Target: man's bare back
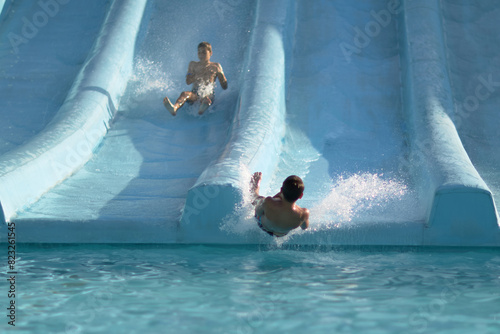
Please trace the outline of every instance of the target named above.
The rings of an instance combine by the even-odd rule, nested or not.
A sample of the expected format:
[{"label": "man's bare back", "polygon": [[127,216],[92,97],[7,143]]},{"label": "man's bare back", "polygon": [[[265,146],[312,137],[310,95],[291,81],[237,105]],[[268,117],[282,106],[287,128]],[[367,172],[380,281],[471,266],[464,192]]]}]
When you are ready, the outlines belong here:
[{"label": "man's bare back", "polygon": [[[303,229],[307,229],[309,225],[309,209],[302,208],[295,204],[296,199],[287,200],[283,191],[287,192],[285,183],[288,179],[284,183],[279,193],[272,197],[263,197],[259,195],[260,182],[262,177],[262,173],[258,172],[253,174],[251,182],[252,191],[255,195],[255,215],[259,221],[259,226],[270,235],[281,237],[285,235],[292,230],[300,226]],[[303,197],[301,192],[297,199]],[[301,182],[300,178],[296,177]]]}]

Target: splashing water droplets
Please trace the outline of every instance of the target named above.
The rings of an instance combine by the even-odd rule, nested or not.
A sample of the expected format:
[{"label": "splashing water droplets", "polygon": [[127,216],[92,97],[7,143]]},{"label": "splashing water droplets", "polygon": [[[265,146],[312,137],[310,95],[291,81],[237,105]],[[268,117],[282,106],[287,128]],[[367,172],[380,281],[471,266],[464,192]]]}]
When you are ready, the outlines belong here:
[{"label": "splashing water droplets", "polygon": [[198,96],[203,97],[208,97],[213,94],[213,93],[215,89],[215,82],[213,83],[208,83],[201,85],[198,86],[198,91],[197,89]]},{"label": "splashing water droplets", "polygon": [[127,89],[122,106],[122,111],[131,114],[144,114],[145,110],[152,110],[154,107],[159,105],[159,101],[163,99],[165,92],[172,84],[170,79],[166,73],[162,70],[162,63],[139,57],[135,60],[134,71],[129,80]]},{"label": "splashing water droplets", "polygon": [[362,173],[346,177],[341,176],[334,182],[328,195],[317,205],[311,208],[311,217],[323,227],[337,226],[343,223],[349,223],[365,221],[374,221],[382,219],[386,216],[393,206],[392,203],[399,203],[408,192],[407,186],[402,182],[395,180],[387,180],[383,179],[383,174]]},{"label": "splashing water droplets", "polygon": [[158,90],[162,91],[167,89],[170,85],[170,81],[166,74],[162,71],[161,67],[161,63],[153,61],[148,59],[142,58],[138,58],[135,64],[134,74],[131,77],[130,81],[134,84],[134,93],[137,95],[141,95],[146,94],[152,91],[156,91]]}]

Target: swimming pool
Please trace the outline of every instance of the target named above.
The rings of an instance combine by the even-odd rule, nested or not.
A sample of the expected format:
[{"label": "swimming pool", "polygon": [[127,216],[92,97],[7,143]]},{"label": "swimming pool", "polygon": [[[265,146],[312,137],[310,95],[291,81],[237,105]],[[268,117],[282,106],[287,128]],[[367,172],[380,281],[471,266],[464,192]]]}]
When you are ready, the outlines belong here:
[{"label": "swimming pool", "polygon": [[[198,245],[18,245],[16,295],[17,313],[16,328],[19,333],[283,333],[470,333],[498,333],[500,325],[500,249],[446,248],[362,248],[280,247],[265,245],[242,246]],[[7,286],[3,280],[2,289],[6,293]],[[4,317],[2,329],[8,324]]]}]

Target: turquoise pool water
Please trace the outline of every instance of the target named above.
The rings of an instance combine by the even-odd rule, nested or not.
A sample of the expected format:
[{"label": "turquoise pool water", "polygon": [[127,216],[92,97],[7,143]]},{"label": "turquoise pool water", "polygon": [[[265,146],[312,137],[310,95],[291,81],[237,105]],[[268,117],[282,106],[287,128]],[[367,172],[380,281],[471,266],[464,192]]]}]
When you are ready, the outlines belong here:
[{"label": "turquoise pool water", "polygon": [[[500,249],[411,248],[280,248],[268,246],[146,245],[55,245],[47,246],[18,245],[16,287],[16,332],[23,333],[338,333],[498,333],[500,329]],[[2,280],[3,305],[7,305],[7,283]],[[4,315],[1,328],[10,328]],[[8,263],[4,254],[2,263]]]}]

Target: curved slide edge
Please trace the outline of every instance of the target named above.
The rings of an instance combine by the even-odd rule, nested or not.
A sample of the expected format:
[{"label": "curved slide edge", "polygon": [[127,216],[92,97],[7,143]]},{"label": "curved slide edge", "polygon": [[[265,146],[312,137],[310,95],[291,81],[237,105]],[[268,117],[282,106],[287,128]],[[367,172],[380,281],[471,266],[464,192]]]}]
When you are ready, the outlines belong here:
[{"label": "curved slide edge", "polygon": [[0,0],[0,15],[2,13],[4,5],[5,5],[5,0]]},{"label": "curved slide edge", "polygon": [[4,9],[4,8],[8,8],[6,7],[11,4],[13,0],[0,0],[0,15],[1,15]]},{"label": "curved slide edge", "polygon": [[410,133],[410,168],[412,175],[416,176],[422,198],[429,199],[427,213],[427,225],[424,231],[423,244],[432,245],[466,245],[477,246],[498,245],[500,240],[496,211],[491,192],[472,164],[462,144],[453,121],[453,113],[454,107],[444,47],[441,9],[439,3],[433,0],[404,2],[404,26],[402,30],[404,44],[402,70],[405,104],[405,115]]},{"label": "curved slide edge", "polygon": [[[285,76],[285,61],[286,47],[285,38],[287,13],[294,9],[293,2],[283,1],[262,1],[258,2],[255,21],[246,62],[244,82],[240,94],[228,141],[221,155],[208,166],[188,193],[180,224],[179,242],[214,242],[227,241],[225,236],[219,229],[220,222],[242,202],[242,190],[246,186],[240,182],[249,182],[248,174],[245,177],[245,171],[261,171],[265,175],[272,175],[277,166],[285,130]],[[266,188],[264,181],[260,187]]]},{"label": "curved slide edge", "polygon": [[82,166],[92,157],[93,151],[99,144],[107,131],[109,122],[113,116],[132,70],[136,40],[146,6],[147,0],[115,0],[111,6],[98,38],[62,106],[50,124],[32,140],[18,149],[7,153],[0,158],[0,205],[3,210],[4,220],[8,223],[17,212],[35,201],[45,192],[72,174]]},{"label": "curved slide edge", "polygon": [[0,23],[1,25],[4,20],[4,18],[7,14],[8,16],[8,12],[14,1],[15,0],[0,0]]}]

